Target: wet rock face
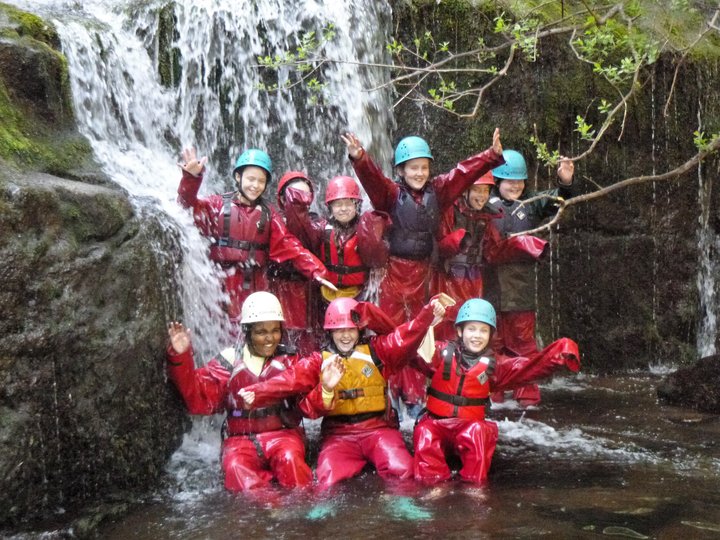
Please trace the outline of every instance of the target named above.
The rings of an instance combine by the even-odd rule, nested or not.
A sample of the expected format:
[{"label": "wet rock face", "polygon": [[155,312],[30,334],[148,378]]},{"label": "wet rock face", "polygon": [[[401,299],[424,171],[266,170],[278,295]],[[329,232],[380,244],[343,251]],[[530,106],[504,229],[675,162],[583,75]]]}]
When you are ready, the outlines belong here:
[{"label": "wet rock face", "polygon": [[720,410],[720,366],[720,355],[714,355],[700,359],[692,366],[685,368],[681,368],[667,377],[657,389],[657,394],[661,401],[673,405],[693,408],[705,412],[719,414]]},{"label": "wet rock face", "polygon": [[61,509],[72,511],[82,504],[148,488],[157,479],[169,455],[179,443],[185,420],[182,406],[165,379],[165,307],[173,291],[167,276],[172,273],[155,255],[158,231],[148,216],[136,216],[122,191],[36,174],[0,178],[0,245],[3,317],[0,321],[0,444],[0,524],[11,525],[19,521],[46,518]]},{"label": "wet rock face", "polygon": [[[639,184],[569,209],[553,232],[540,234],[552,244],[549,257],[537,267],[538,335],[545,344],[563,335],[579,342],[584,367],[601,372],[613,372],[665,362],[688,364],[696,360],[696,334],[700,318],[697,277],[700,257],[698,246],[698,170],[664,182]],[[440,110],[404,99],[396,110],[397,130],[393,141],[414,133],[427,139],[434,154],[433,173],[446,172],[460,160],[490,146],[493,127],[501,128],[503,148],[520,150],[528,162],[530,189],[554,188],[555,174],[538,164],[530,136],[535,135],[565,155],[578,155],[589,147],[575,132],[575,115],[586,113],[589,96],[602,96],[606,90],[588,67],[578,65],[564,38],[545,41],[538,62],[530,63],[516,58],[505,80],[485,93],[482,107],[474,118],[458,118]],[[575,163],[576,194],[588,193],[627,178],[672,170],[696,153],[690,128],[699,116],[713,118],[720,114],[720,102],[716,94],[702,90],[717,86],[718,65],[712,61],[683,64],[683,75],[673,89],[674,58],[660,58],[644,76],[653,82],[635,96],[621,131],[617,124],[589,157]],[[393,2],[394,25],[405,43],[429,30],[436,42],[449,41],[452,50],[468,50],[479,34],[492,40],[491,17],[470,2]],[[709,222],[714,228],[718,218],[720,191],[713,188]],[[706,161],[701,172],[710,183],[718,168],[717,156]],[[663,113],[666,102],[670,104],[668,116]]]},{"label": "wet rock face", "polygon": [[[110,186],[92,160],[90,145],[77,133],[70,101],[66,61],[57,50],[57,35],[41,20],[0,3],[0,255],[0,531],[48,520],[67,521],[85,506],[130,499],[154,485],[172,451],[178,446],[187,421],[181,401],[165,377],[166,306],[173,304],[172,266],[157,254],[173,249],[154,216],[137,215],[123,192]],[[90,183],[71,181],[68,177],[85,179]],[[54,171],[56,175],[38,173],[33,170]]]}]

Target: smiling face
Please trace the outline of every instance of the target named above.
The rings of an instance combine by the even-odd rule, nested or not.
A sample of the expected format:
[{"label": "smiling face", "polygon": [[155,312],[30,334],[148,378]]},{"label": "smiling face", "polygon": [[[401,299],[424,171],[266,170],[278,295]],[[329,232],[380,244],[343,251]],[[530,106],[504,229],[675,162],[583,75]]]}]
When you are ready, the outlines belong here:
[{"label": "smiling face", "polygon": [[346,198],[333,200],[329,204],[329,206],[332,217],[338,222],[344,225],[353,220],[357,214],[357,208],[355,199]]},{"label": "smiling face", "polygon": [[248,203],[254,203],[264,193],[267,183],[267,174],[265,170],[259,167],[253,166],[246,166],[239,172],[234,175],[241,188],[242,194]]},{"label": "smiling face", "polygon": [[456,327],[458,335],[462,340],[463,345],[466,350],[473,354],[479,354],[488,346],[491,335],[491,326],[485,323],[474,321],[463,323],[462,327]]},{"label": "smiling face", "polygon": [[345,328],[332,330],[331,334],[334,345],[340,353],[345,354],[352,352],[359,339],[359,329],[352,327],[354,328]]},{"label": "smiling face", "polygon": [[503,179],[498,186],[498,190],[502,198],[509,201],[517,200],[522,194],[525,187],[525,181],[523,180]]},{"label": "smiling face", "polygon": [[280,321],[262,321],[253,323],[250,332],[250,347],[253,354],[266,358],[273,356],[282,338],[282,327]]},{"label": "smiling face", "polygon": [[397,167],[399,176],[404,179],[405,183],[413,190],[420,191],[428,181],[430,176],[430,159],[422,157],[411,159],[401,164]]},{"label": "smiling face", "polygon": [[467,200],[468,204],[472,209],[481,210],[489,199],[490,193],[490,185],[472,185],[467,192]]}]

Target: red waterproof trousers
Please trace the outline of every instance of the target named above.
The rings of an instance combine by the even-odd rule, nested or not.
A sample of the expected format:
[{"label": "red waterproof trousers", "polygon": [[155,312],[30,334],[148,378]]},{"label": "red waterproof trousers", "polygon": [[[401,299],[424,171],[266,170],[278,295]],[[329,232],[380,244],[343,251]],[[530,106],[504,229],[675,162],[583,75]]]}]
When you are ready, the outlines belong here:
[{"label": "red waterproof trousers", "polygon": [[323,435],[316,471],[320,490],[325,490],[339,482],[359,474],[365,465],[369,462],[374,465],[378,473],[383,479],[394,478],[402,480],[411,478],[413,469],[413,460],[399,431],[388,426],[371,428],[361,426],[368,423],[377,424],[378,420],[373,419],[353,425],[347,425],[329,431]]},{"label": "red waterproof trousers", "polygon": [[224,440],[222,451],[222,465],[225,477],[225,488],[231,491],[244,491],[268,485],[274,476],[282,487],[306,486],[312,481],[312,473],[305,461],[305,450],[301,431],[292,429],[263,432],[246,436],[231,436]]},{"label": "red waterproof trousers", "polygon": [[[538,351],[535,336],[536,315],[534,311],[504,311],[499,314],[497,331],[495,335],[494,350],[509,356],[530,356]],[[513,398],[523,406],[536,405],[541,401],[540,391],[537,384],[529,384],[513,391]],[[503,392],[497,392],[492,395],[492,400],[497,403],[502,402],[504,398]]]},{"label": "red waterproof trousers", "polygon": [[414,460],[414,474],[416,480],[429,484],[447,480],[451,477],[451,471],[446,460],[446,449],[459,457],[462,464],[459,474],[463,480],[479,484],[486,482],[498,436],[498,428],[494,422],[483,420],[472,420],[457,418],[436,418],[427,414],[416,425],[413,436],[415,453]]},{"label": "red waterproof trousers", "polygon": [[[381,284],[379,292],[378,304],[382,311],[387,315],[398,325],[407,322],[416,316],[425,304],[429,289],[430,265],[428,261],[416,261],[390,256],[386,275]],[[410,366],[405,366],[400,371],[388,378],[388,383],[394,395],[407,404],[412,405],[423,404],[426,396],[426,377]]]}]

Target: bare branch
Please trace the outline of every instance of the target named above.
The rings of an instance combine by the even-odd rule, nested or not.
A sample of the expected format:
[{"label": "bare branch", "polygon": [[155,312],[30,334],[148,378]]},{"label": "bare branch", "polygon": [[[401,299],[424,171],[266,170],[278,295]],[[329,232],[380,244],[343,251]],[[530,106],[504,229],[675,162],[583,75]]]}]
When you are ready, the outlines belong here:
[{"label": "bare branch", "polygon": [[671,86],[665,106],[663,110],[663,115],[668,118],[669,115],[669,108],[674,92],[680,68],[684,63],[691,50],[713,29],[720,31],[720,28],[715,25],[720,15],[720,10],[716,10],[712,18],[708,23],[708,28],[700,34],[694,42],[686,48],[686,50],[678,61],[675,69]]},{"label": "bare branch", "polygon": [[[700,152],[676,168],[661,174],[632,177],[615,183],[593,192],[581,195],[559,202],[559,208],[557,213],[552,220],[534,229],[510,235],[511,237],[526,234],[536,234],[543,231],[548,230],[559,220],[560,216],[568,207],[593,200],[607,195],[615,191],[623,189],[629,186],[650,182],[656,182],[674,179],[686,173],[695,167],[707,157],[711,154],[720,150],[720,138],[716,138],[706,149]],[[530,198],[525,202],[530,202]]]}]

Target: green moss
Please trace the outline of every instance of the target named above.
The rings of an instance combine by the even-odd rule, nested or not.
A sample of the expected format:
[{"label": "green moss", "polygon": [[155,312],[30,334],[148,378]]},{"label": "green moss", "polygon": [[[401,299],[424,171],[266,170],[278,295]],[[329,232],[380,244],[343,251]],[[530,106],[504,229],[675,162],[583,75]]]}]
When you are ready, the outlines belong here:
[{"label": "green moss", "polygon": [[0,2],[0,15],[5,14],[10,24],[0,28],[0,32],[8,40],[15,42],[20,50],[26,48],[38,55],[37,76],[44,80],[47,96],[47,103],[35,103],[22,96],[22,91],[10,86],[14,81],[5,80],[0,72],[0,159],[5,164],[28,170],[36,170],[58,175],[71,175],[69,171],[81,168],[92,156],[91,148],[87,140],[77,133],[73,111],[68,64],[64,55],[57,49],[60,45],[56,30],[36,15],[24,12]]},{"label": "green moss", "polygon": [[22,11],[15,7],[5,3],[0,2],[0,10],[6,14],[14,30],[4,30],[6,36],[13,31],[18,36],[28,36],[53,48],[59,48],[60,44],[60,39],[54,26],[48,23],[41,18],[34,14]]},{"label": "green moss", "polygon": [[92,152],[89,142],[78,134],[72,133],[60,136],[49,126],[33,115],[24,114],[22,108],[11,101],[3,81],[0,78],[0,116],[4,119],[0,126],[0,158],[23,168],[30,168],[53,174],[63,174],[86,160]]},{"label": "green moss", "polygon": [[179,48],[172,46],[178,37],[176,25],[177,23],[174,13],[174,3],[169,3],[161,8],[158,12],[158,31],[157,35],[158,45],[158,71],[160,78],[162,84],[167,87],[176,87],[179,83],[181,76],[180,53]]}]

